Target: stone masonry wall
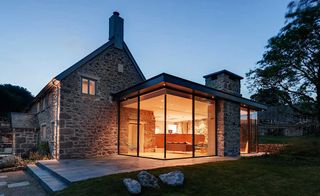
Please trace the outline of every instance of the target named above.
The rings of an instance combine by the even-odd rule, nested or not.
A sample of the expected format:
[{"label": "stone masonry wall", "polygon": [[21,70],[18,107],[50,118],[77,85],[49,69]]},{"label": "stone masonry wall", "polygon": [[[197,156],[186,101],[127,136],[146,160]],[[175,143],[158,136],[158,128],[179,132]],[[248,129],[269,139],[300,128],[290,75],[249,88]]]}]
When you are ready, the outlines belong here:
[{"label": "stone masonry wall", "polygon": [[[60,117],[60,142],[59,158],[63,159],[68,158],[81,158],[102,157],[111,154],[117,153],[117,131],[118,127],[117,120],[117,103],[112,101],[111,97],[111,93],[115,93],[143,81],[143,80],[136,70],[129,57],[124,51],[113,47],[110,47],[86,64],[82,66],[61,81]],[[96,95],[87,95],[81,93],[81,78],[84,77],[96,80]],[[123,72],[118,71],[119,63],[123,68]]]},{"label": "stone masonry wall", "polygon": [[238,79],[231,79],[230,76],[229,76],[225,74],[220,74],[222,75],[218,75],[216,79],[208,78],[206,80],[206,85],[219,90],[240,96],[241,96],[240,91],[240,80]]},{"label": "stone masonry wall", "polygon": [[218,152],[218,156],[239,156],[240,154],[240,104],[238,103],[228,101],[219,99],[217,101],[217,130]]},{"label": "stone masonry wall", "polygon": [[27,153],[27,152],[35,147],[36,147],[38,139],[38,131],[34,129],[24,129],[16,128],[18,129],[13,129],[13,153],[16,155],[23,155]]},{"label": "stone masonry wall", "polygon": [[[48,141],[51,155],[52,157],[56,157],[56,150],[55,150],[57,147],[55,141],[55,129],[58,122],[56,117],[57,113],[58,97],[58,88],[54,88],[54,89],[39,101],[40,105],[40,109],[37,113],[37,103],[34,104],[31,109],[30,112],[35,114],[37,118],[39,123],[40,130],[41,132],[41,127],[45,126],[46,128],[46,136],[45,141]],[[43,107],[43,100],[45,100],[45,107]]]},{"label": "stone masonry wall", "polygon": [[[120,121],[121,125],[120,128],[120,154],[127,154],[129,150],[128,147],[128,135],[129,123],[137,123],[137,109],[129,108],[122,108],[120,114]],[[140,121],[144,127],[144,152],[154,152],[155,150],[155,119],[154,115],[152,111],[141,110],[140,113]],[[141,151],[142,153],[143,149],[140,149],[140,153]]]}]

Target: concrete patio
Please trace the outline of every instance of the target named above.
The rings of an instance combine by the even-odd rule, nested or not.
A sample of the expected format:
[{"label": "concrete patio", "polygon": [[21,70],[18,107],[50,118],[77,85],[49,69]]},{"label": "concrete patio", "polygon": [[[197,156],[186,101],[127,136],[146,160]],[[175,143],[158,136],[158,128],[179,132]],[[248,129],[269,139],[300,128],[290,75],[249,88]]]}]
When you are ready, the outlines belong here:
[{"label": "concrete patio", "polygon": [[88,179],[108,175],[136,171],[167,167],[180,166],[222,161],[237,160],[239,157],[211,157],[195,158],[171,160],[160,160],[144,158],[115,155],[107,158],[99,159],[80,159],[58,160],[50,160],[40,161],[35,165],[28,166],[28,170],[35,176],[48,191],[53,192],[61,190],[65,188],[70,184],[74,182]]}]

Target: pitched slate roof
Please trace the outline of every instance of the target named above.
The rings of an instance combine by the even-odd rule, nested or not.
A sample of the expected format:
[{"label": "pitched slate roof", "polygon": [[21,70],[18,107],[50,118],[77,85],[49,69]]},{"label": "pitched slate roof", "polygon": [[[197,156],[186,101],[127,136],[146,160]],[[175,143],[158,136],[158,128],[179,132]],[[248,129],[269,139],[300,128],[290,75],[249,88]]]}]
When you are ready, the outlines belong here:
[{"label": "pitched slate roof", "polygon": [[21,113],[13,112],[11,114],[11,122],[12,128],[39,128],[39,124],[38,120],[35,116],[34,114],[25,113]]},{"label": "pitched slate roof", "polygon": [[[52,87],[52,81],[56,80],[60,81],[62,80],[76,70],[83,65],[87,63],[94,58],[99,55],[108,48],[114,45],[114,40],[111,40],[101,46],[85,57],[55,77],[37,94],[33,101],[31,105],[34,103],[49,92],[51,91]],[[142,79],[145,80],[147,79],[145,77],[138,65],[130,51],[125,42],[123,40],[123,48],[124,50],[127,54],[129,58],[132,62],[136,70],[139,74]],[[28,110],[31,106],[26,109]]]},{"label": "pitched slate roof", "polygon": [[[55,79],[59,80],[59,81],[63,79],[76,70],[80,67],[88,62],[100,54],[115,43],[113,42],[115,41],[111,40],[109,41],[82,59],[67,69],[55,77]],[[124,51],[127,53],[135,68],[143,80],[147,80],[146,79],[135,60],[124,41],[123,43],[124,49]]]}]

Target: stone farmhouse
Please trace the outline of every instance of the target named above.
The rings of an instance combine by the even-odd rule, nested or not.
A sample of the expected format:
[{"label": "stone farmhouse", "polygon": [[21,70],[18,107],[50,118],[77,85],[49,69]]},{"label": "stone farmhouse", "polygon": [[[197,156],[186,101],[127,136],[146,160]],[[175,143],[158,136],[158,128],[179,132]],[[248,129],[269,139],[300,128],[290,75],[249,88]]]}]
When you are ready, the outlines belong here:
[{"label": "stone farmhouse", "polygon": [[205,85],[200,84],[171,75],[165,73],[146,79],[124,41],[124,20],[120,17],[118,12],[114,12],[109,21],[109,41],[55,77],[41,90],[25,113],[11,113],[12,138],[13,142],[12,153],[18,155],[26,153],[40,142],[48,142],[52,158],[59,159],[103,157],[116,154],[161,159],[190,158],[208,156],[238,156],[242,153],[258,152],[258,140],[257,111],[267,108],[264,105],[242,97],[240,90],[240,82],[242,77],[225,70],[220,71],[204,76]]}]

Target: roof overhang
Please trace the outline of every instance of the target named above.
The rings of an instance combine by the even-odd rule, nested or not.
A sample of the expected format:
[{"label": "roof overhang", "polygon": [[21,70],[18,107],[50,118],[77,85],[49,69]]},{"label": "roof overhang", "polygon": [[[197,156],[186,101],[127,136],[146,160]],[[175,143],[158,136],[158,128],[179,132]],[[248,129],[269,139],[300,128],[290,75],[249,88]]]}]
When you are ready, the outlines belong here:
[{"label": "roof overhang", "polygon": [[164,87],[168,88],[172,88],[189,93],[210,97],[218,99],[223,99],[239,103],[243,106],[249,107],[258,110],[263,110],[268,108],[265,105],[240,96],[238,96],[228,93],[197,83],[188,80],[164,73],[162,73],[145,81],[119,92],[112,95],[115,100],[121,100],[125,99],[146,93]]}]

